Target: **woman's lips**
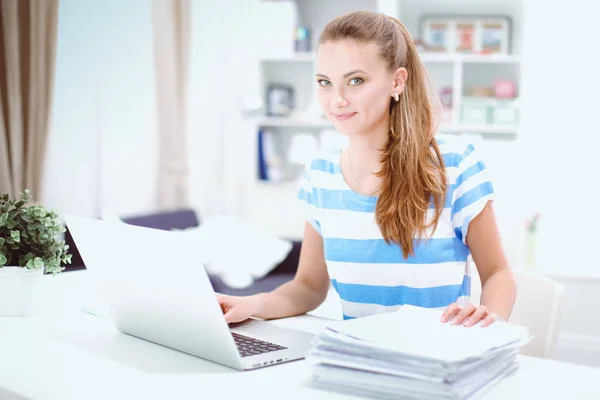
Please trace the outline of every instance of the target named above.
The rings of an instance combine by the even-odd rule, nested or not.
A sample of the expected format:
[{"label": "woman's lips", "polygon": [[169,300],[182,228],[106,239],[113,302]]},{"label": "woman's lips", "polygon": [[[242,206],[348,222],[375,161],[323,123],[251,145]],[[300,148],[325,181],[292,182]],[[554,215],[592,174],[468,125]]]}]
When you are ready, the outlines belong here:
[{"label": "woman's lips", "polygon": [[342,121],[346,120],[352,117],[357,113],[355,112],[352,113],[336,114],[334,114],[334,115],[337,120]]}]

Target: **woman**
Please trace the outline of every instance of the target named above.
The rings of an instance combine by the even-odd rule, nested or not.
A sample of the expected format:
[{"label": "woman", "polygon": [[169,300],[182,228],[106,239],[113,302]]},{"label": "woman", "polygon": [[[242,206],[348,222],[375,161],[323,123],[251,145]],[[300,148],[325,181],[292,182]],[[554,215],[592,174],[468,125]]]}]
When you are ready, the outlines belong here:
[{"label": "woman", "polygon": [[[405,304],[431,308],[444,307],[442,322],[472,326],[478,323],[487,326],[499,319],[507,320],[511,313],[516,293],[515,281],[503,251],[492,207],[493,189],[484,165],[475,149],[455,139],[434,137],[439,110],[428,90],[427,76],[410,35],[402,23],[385,15],[369,12],[356,12],[336,18],[325,27],[319,42],[316,79],[321,107],[338,131],[348,137],[348,146],[340,152],[322,155],[308,164],[298,195],[307,204],[310,211],[306,222],[298,270],[294,279],[271,292],[245,297],[218,295],[227,322],[239,322],[251,316],[266,319],[281,318],[305,313],[318,307],[325,299],[331,282],[340,295],[344,317],[351,318],[392,311]],[[467,259],[472,254],[482,282],[481,306],[476,307],[469,303],[470,283]]]}]

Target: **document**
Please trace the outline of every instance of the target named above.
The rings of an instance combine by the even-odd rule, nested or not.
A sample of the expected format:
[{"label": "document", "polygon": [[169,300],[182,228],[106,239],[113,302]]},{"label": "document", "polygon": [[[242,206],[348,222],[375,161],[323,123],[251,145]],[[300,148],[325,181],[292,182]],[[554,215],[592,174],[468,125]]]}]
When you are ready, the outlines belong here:
[{"label": "document", "polygon": [[440,322],[443,310],[433,310],[404,305],[399,311],[351,320],[333,323],[316,337],[314,345],[307,359],[312,363],[314,384],[320,388],[371,397],[388,398],[434,399],[438,398],[467,399],[474,398],[518,368],[519,349],[530,339],[526,327],[499,322],[483,328],[479,324],[469,328]]}]

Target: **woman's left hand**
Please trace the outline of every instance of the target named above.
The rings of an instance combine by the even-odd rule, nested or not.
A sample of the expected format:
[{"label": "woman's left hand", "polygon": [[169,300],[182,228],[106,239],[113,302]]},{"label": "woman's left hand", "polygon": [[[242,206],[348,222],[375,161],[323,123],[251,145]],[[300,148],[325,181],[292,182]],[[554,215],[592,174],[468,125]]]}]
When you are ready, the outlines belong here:
[{"label": "woman's left hand", "polygon": [[469,327],[474,325],[481,321],[481,326],[486,327],[497,321],[500,318],[495,314],[490,312],[485,306],[481,305],[477,307],[470,303],[463,307],[461,307],[455,303],[448,306],[442,315],[441,320],[444,323],[450,321],[452,325],[462,325],[466,327]]}]

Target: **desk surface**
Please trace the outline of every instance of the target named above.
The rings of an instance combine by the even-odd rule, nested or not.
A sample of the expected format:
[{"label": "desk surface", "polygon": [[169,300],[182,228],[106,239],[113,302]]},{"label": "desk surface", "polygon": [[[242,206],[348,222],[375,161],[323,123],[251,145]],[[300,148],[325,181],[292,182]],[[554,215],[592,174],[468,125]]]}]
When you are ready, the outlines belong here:
[{"label": "desk surface", "polygon": [[[55,277],[47,277],[47,294],[52,301],[40,315],[24,318],[0,318],[0,398],[55,399],[139,399],[170,398],[174,399],[201,398],[208,395],[212,398],[228,398],[239,397],[269,399],[273,398],[300,399],[312,398],[351,399],[357,398],[313,389],[307,384],[311,369],[305,361],[298,361],[253,371],[241,372],[117,332],[106,318],[93,316],[80,311],[91,299],[84,272],[74,272]],[[600,369],[526,357],[521,357],[521,367],[516,373],[504,380],[485,395],[483,399],[600,399]],[[306,315],[272,322],[278,325],[291,327],[315,333],[323,328],[327,320],[316,316]]]}]

